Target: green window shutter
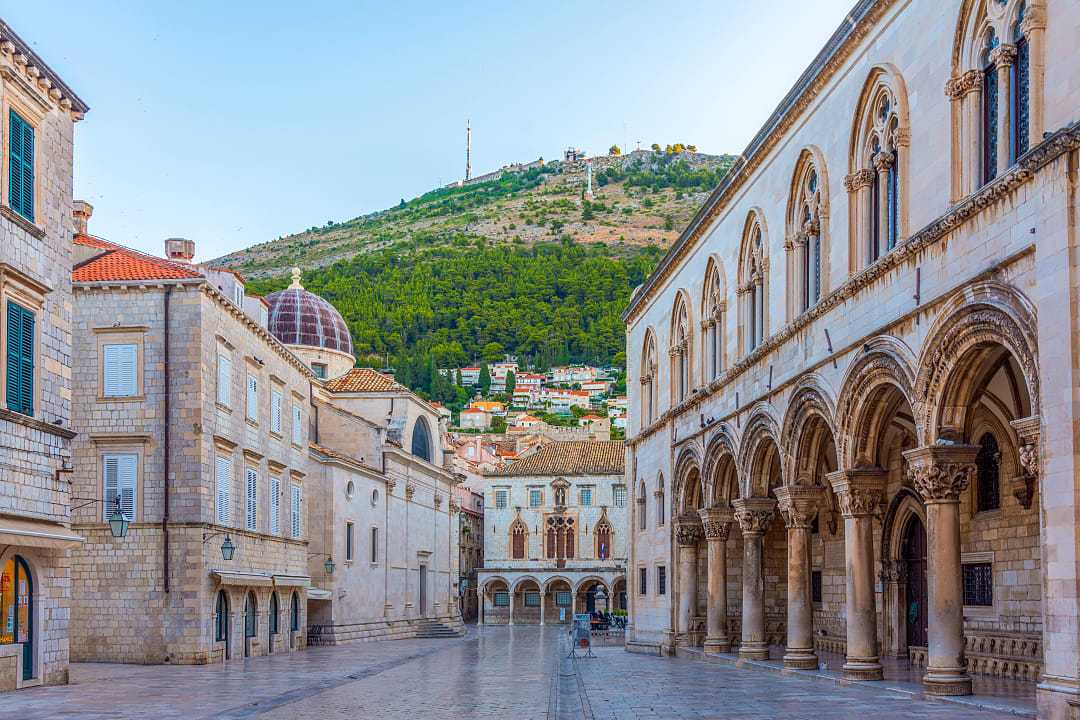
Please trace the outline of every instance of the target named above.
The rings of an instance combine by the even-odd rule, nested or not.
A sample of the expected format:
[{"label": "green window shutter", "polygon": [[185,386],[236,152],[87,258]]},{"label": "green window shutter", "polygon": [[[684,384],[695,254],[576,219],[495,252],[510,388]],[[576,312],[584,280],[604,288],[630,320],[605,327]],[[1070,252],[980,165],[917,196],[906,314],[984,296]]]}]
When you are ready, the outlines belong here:
[{"label": "green window shutter", "polygon": [[9,409],[26,415],[33,416],[34,334],[35,317],[32,312],[9,300],[7,308],[7,347],[6,370],[6,389],[7,405]]},{"label": "green window shutter", "polygon": [[12,109],[9,114],[9,146],[10,150],[9,195],[9,206],[30,221],[34,221],[34,129]]}]

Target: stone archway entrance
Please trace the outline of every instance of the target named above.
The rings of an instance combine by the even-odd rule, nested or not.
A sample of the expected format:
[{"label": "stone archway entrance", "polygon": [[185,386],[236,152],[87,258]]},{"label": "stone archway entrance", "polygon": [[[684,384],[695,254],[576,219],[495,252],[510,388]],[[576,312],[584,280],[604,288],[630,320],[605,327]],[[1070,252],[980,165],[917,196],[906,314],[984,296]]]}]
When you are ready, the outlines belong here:
[{"label": "stone archway entrance", "polygon": [[906,639],[908,647],[926,647],[928,642],[927,583],[927,547],[925,526],[917,515],[911,514],[905,525],[901,548],[901,558],[906,578],[905,618],[906,622]]}]

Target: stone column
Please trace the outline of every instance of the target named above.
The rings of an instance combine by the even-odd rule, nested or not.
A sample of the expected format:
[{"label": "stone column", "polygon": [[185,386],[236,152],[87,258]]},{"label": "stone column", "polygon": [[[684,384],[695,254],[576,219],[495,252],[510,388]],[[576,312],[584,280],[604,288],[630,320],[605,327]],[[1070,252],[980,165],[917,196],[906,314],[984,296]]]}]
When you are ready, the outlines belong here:
[{"label": "stone column", "polygon": [[766,660],[769,656],[768,640],[765,633],[763,557],[763,539],[769,523],[774,516],[776,501],[769,498],[742,498],[731,501],[734,508],[734,519],[738,522],[743,533],[744,555],[742,573],[743,594],[742,605],[742,637],[738,657],[749,660]]},{"label": "stone column", "polygon": [[997,174],[1001,175],[1012,165],[1010,155],[1012,149],[1010,127],[1012,109],[1010,79],[1011,69],[1017,55],[1016,46],[1011,44],[1001,44],[991,52],[990,58],[995,67],[997,78],[997,121],[998,125],[997,146]]},{"label": "stone column", "polygon": [[541,589],[540,596],[540,624],[541,626],[545,625],[545,613],[547,597],[547,593]]},{"label": "stone column", "polygon": [[1029,149],[1041,141],[1044,129],[1044,119],[1043,106],[1045,75],[1044,49],[1046,22],[1046,9],[1042,7],[1033,7],[1031,3],[1025,10],[1025,17],[1021,24],[1021,31],[1027,39],[1029,64],[1029,106],[1028,110],[1029,136]]},{"label": "stone column", "polygon": [[844,521],[845,535],[847,646],[846,662],[843,668],[846,677],[857,680],[883,680],[883,674],[879,656],[874,578],[873,515],[883,501],[886,480],[884,471],[877,468],[861,468],[830,473],[828,479],[837,497]]},{"label": "stone column", "polygon": [[783,659],[785,667],[793,669],[815,669],[818,665],[818,658],[815,652],[813,636],[813,613],[811,580],[810,527],[819,505],[822,493],[821,488],[812,486],[784,486],[774,490],[787,530],[788,580],[787,585],[787,648]]},{"label": "stone column", "polygon": [[705,535],[708,545],[708,595],[706,637],[703,649],[708,652],[727,652],[731,649],[727,626],[727,575],[726,546],[730,528],[734,515],[730,508],[719,507],[699,510]]},{"label": "stone column", "polygon": [[512,588],[509,592],[509,616],[508,625],[513,626],[514,624],[514,612],[516,601],[516,593]]},{"label": "stone column", "polygon": [[686,638],[690,630],[692,619],[696,615],[697,605],[696,599],[697,591],[696,581],[697,567],[697,544],[703,534],[700,518],[695,515],[684,515],[676,519],[675,526],[676,541],[678,548],[678,591],[679,599],[677,621],[677,638]]},{"label": "stone column", "polygon": [[963,591],[960,536],[959,496],[968,486],[976,471],[975,460],[979,448],[967,445],[932,445],[905,451],[904,456],[908,462],[910,479],[926,504],[927,530],[928,632],[928,662],[923,681],[926,693],[940,695],[970,695],[972,690],[966,662],[963,629]]}]

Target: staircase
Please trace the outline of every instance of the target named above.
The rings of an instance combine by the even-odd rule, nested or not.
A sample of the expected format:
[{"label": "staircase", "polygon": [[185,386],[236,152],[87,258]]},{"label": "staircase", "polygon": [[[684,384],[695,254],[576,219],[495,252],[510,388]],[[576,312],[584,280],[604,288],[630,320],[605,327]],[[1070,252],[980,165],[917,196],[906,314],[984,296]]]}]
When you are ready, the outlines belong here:
[{"label": "staircase", "polygon": [[464,636],[464,628],[455,628],[441,622],[434,620],[421,618],[414,621],[415,633],[415,638],[454,638]]}]

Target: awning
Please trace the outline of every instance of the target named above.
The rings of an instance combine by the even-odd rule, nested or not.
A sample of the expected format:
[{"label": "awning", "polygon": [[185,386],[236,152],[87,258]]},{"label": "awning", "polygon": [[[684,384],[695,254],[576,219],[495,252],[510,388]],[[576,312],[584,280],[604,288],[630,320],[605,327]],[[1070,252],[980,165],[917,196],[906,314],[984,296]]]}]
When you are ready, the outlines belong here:
[{"label": "awning", "polygon": [[255,573],[239,572],[219,570],[212,570],[211,574],[221,585],[240,586],[271,586],[273,583],[273,576],[263,573]]},{"label": "awning", "polygon": [[272,575],[275,586],[292,587],[306,587],[310,586],[311,580],[309,576],[277,575]]},{"label": "awning", "polygon": [[307,594],[308,599],[317,600],[332,600],[332,592],[328,590],[311,587],[308,587]]},{"label": "awning", "polygon": [[26,546],[50,548],[66,548],[76,546],[84,542],[84,538],[61,525],[43,520],[7,517],[0,517],[0,545],[9,544],[19,546]]}]

